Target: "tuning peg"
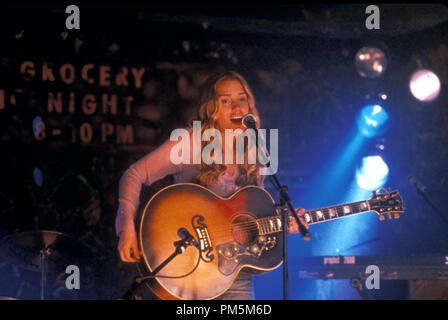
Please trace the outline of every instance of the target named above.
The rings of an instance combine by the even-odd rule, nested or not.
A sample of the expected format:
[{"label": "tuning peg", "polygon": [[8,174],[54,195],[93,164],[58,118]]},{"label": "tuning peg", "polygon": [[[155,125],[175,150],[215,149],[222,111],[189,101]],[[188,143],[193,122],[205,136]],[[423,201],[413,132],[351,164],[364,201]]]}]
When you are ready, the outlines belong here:
[{"label": "tuning peg", "polygon": [[382,215],[380,215],[379,218],[380,221],[384,221],[385,219],[386,218]]},{"label": "tuning peg", "polygon": [[386,214],[388,215],[388,219],[391,220],[392,218],[390,213]]},{"label": "tuning peg", "polygon": [[394,216],[395,219],[399,219],[400,216],[399,213],[395,213]]}]

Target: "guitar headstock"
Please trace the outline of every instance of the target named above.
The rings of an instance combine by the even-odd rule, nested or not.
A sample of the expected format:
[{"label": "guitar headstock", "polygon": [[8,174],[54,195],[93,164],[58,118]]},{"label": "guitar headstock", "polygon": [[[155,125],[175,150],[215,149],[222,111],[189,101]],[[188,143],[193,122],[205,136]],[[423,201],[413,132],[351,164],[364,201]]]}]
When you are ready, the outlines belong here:
[{"label": "guitar headstock", "polygon": [[397,190],[392,192],[390,188],[387,190],[383,189],[379,190],[379,194],[374,190],[372,196],[369,202],[371,211],[375,211],[379,216],[380,221],[385,220],[385,215],[387,215],[388,219],[392,219],[392,213],[395,219],[399,219],[400,213],[404,213],[403,206],[403,202]]}]

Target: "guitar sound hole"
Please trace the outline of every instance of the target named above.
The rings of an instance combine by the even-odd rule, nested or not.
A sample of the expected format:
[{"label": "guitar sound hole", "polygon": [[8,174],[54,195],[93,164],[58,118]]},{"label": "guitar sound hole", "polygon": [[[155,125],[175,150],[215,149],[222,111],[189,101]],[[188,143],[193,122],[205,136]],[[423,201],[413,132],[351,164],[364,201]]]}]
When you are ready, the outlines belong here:
[{"label": "guitar sound hole", "polygon": [[258,233],[258,227],[256,221],[251,217],[246,215],[244,216],[240,216],[235,219],[232,223],[232,234],[236,242],[242,245],[253,243],[257,239]]}]

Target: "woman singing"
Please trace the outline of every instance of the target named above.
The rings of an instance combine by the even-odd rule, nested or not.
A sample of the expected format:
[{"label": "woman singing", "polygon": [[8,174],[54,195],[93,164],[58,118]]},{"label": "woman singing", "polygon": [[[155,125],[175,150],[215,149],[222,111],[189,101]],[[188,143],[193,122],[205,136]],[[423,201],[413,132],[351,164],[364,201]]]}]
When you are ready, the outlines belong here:
[{"label": "woman singing", "polygon": [[[142,184],[149,185],[168,175],[173,175],[175,183],[186,182],[192,182],[200,184],[208,188],[220,196],[225,198],[231,195],[243,186],[252,185],[263,187],[263,176],[259,175],[261,163],[248,164],[247,156],[244,164],[235,164],[235,161],[223,159],[222,164],[206,164],[202,162],[197,164],[173,164],[170,158],[170,150],[178,142],[168,140],[158,148],[129,167],[120,180],[119,189],[119,207],[116,220],[116,231],[119,238],[118,251],[123,262],[137,262],[142,254],[138,246],[137,235],[135,229],[135,220]],[[253,95],[245,79],[236,72],[224,72],[209,78],[203,89],[199,109],[199,119],[201,123],[201,133],[210,128],[218,129],[222,137],[225,137],[225,129],[245,129],[240,120],[249,113],[255,116],[258,126],[260,122]],[[222,299],[245,300],[252,299],[252,275],[242,270],[231,287],[218,298]],[[289,232],[298,232],[298,226],[295,220],[290,218]],[[299,215],[303,215],[304,209],[298,210]],[[224,158],[225,143],[224,142],[222,154]],[[300,220],[306,225],[305,221]]]}]

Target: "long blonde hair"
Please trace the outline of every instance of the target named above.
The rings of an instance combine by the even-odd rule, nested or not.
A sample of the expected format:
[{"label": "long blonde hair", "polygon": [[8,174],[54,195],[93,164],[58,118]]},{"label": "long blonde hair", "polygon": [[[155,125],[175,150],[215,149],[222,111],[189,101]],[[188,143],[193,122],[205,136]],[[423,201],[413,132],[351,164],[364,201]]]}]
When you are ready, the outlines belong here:
[{"label": "long blonde hair", "polygon": [[[249,113],[253,114],[256,118],[257,127],[259,127],[259,119],[258,112],[255,106],[255,100],[247,82],[240,74],[232,71],[226,71],[215,75],[209,78],[204,85],[202,89],[202,93],[199,110],[199,118],[201,121],[201,137],[205,130],[212,128],[218,129],[218,117],[220,112],[221,104],[218,98],[217,91],[218,85],[225,81],[232,80],[238,80],[247,95],[249,109]],[[240,186],[251,185],[259,185],[261,180],[259,172],[261,167],[258,161],[254,164],[247,164],[247,145],[246,143],[245,156],[245,164],[237,164],[240,174],[235,183]],[[227,168],[225,164],[208,164],[201,162],[201,164],[197,165],[200,171],[196,178],[198,182],[204,185],[212,185],[217,183],[219,177],[224,174]],[[204,147],[205,142],[202,142]]]}]

